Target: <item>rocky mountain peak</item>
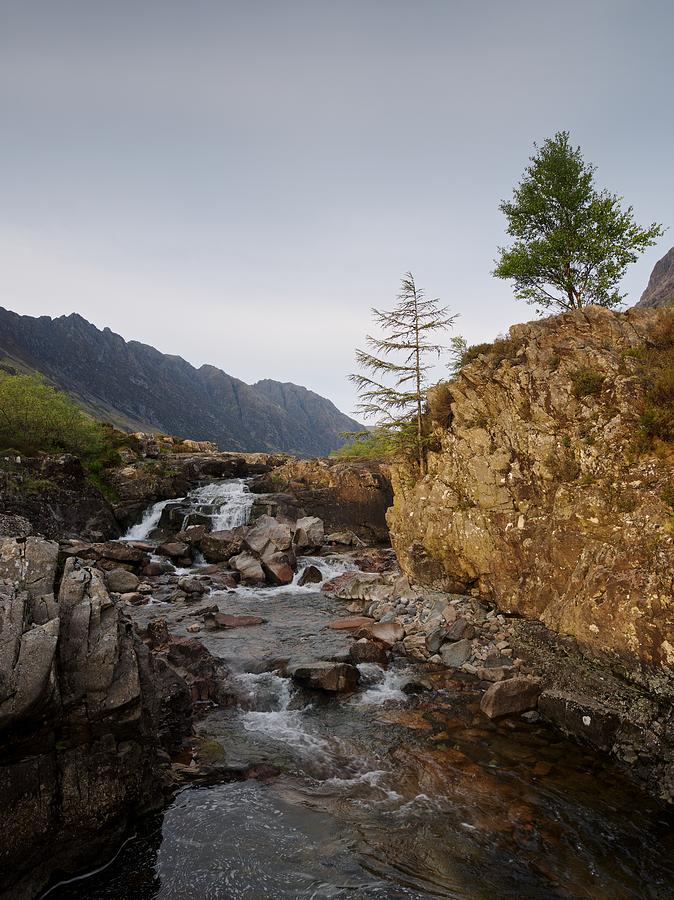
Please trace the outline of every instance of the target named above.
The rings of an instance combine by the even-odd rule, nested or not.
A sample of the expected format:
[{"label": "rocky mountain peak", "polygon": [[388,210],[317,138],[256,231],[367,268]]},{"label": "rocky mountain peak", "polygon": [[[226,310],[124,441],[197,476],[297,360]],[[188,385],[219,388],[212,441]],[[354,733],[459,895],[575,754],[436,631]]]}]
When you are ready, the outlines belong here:
[{"label": "rocky mountain peak", "polygon": [[674,246],[656,263],[653,269],[647,286],[636,306],[640,307],[653,308],[670,306],[674,301]]}]

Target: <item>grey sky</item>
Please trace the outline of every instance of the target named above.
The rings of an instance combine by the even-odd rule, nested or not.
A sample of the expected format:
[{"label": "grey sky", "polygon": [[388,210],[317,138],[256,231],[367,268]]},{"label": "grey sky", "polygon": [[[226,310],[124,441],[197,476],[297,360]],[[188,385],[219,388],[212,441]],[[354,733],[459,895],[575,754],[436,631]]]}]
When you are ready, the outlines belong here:
[{"label": "grey sky", "polygon": [[[411,269],[420,285],[462,315],[456,329],[472,342],[490,339],[514,322],[533,318],[533,309],[512,300],[510,287],[490,276],[497,245],[505,240],[498,201],[511,193],[535,141],[565,128],[599,169],[598,181],[634,205],[638,221],[674,223],[674,129],[671,51],[674,3],[624,0],[455,2],[378,0],[129,2],[0,0],[0,305],[31,315],[79,312],[97,324],[200,364],[208,361],[247,381],[268,377],[301,383],[328,396],[347,412],[353,409],[354,394],[345,376],[353,368],[353,350],[370,326],[369,307],[391,304],[403,272]],[[674,241],[671,231],[629,273],[623,285],[635,302],[654,263]]]}]

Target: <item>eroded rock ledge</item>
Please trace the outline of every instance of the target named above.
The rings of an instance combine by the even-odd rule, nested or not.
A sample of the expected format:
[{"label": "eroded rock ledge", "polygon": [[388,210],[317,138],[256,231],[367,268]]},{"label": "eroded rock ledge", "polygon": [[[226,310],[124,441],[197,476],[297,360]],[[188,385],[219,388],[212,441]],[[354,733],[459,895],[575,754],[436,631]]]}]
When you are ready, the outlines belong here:
[{"label": "eroded rock ledge", "polygon": [[[535,632],[523,622],[521,630],[522,655],[547,673],[547,686],[566,695],[547,712],[572,732],[571,719],[590,715],[581,708],[599,702],[604,718],[614,713],[623,724],[632,719],[644,755],[663,753],[672,767],[672,747],[650,738],[660,729],[670,728],[674,655],[674,541],[672,532],[673,460],[671,445],[655,443],[646,449],[640,441],[640,419],[648,379],[641,360],[671,326],[667,310],[632,310],[619,314],[595,307],[511,328],[508,339],[466,364],[456,379],[433,390],[428,397],[433,429],[427,475],[421,479],[402,465],[393,469],[394,504],[388,514],[392,542],[404,573],[415,583],[489,599],[503,612],[546,627]],[[615,696],[635,695],[611,711],[611,690],[600,692],[598,677],[585,680],[582,659],[612,680]],[[563,636],[573,638],[577,675],[574,685],[573,667],[561,665],[569,651]]]}]

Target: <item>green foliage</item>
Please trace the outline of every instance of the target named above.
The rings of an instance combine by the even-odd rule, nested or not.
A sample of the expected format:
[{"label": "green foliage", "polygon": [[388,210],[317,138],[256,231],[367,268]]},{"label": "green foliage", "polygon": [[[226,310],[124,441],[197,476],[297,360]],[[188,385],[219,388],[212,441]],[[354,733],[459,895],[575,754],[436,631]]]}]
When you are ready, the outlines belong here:
[{"label": "green foliage", "polygon": [[667,314],[658,333],[654,337],[652,345],[642,352],[639,360],[645,385],[645,400],[640,420],[641,430],[647,444],[657,439],[667,442],[674,442],[674,315]]},{"label": "green foliage", "polygon": [[595,396],[601,393],[604,381],[604,376],[597,372],[589,368],[580,368],[571,375],[574,396],[578,399],[587,396]]},{"label": "green foliage", "polygon": [[538,146],[511,201],[502,201],[500,208],[508,220],[507,232],[514,240],[510,248],[500,248],[494,276],[514,281],[516,296],[543,311],[549,309],[571,310],[592,304],[616,308],[624,299],[617,288],[627,266],[631,263],[664,232],[657,222],[643,229],[635,223],[632,207],[621,209],[619,197],[606,191],[597,191],[594,182],[595,167],[584,162],[580,148],[571,146],[568,132],[562,131]]},{"label": "green foliage", "polygon": [[422,472],[425,466],[423,423],[423,398],[428,387],[427,374],[431,366],[428,360],[433,354],[437,357],[444,348],[433,340],[434,334],[451,326],[456,317],[448,314],[447,308],[440,306],[438,299],[427,299],[422,290],[417,287],[411,272],[403,277],[396,305],[391,311],[372,310],[375,322],[383,333],[382,337],[365,336],[369,350],[356,349],[356,359],[359,367],[368,374],[356,373],[348,376],[356,385],[360,398],[358,408],[365,418],[374,420],[379,429],[399,433],[398,447],[408,448],[411,433],[409,426],[413,422],[415,427],[413,443],[414,455]]},{"label": "green foliage", "polygon": [[366,431],[343,434],[348,439],[343,446],[331,452],[332,457],[340,459],[356,459],[383,458],[394,455],[400,450],[404,440],[403,429],[394,429],[378,428],[371,431]]},{"label": "green foliage", "polygon": [[492,365],[497,366],[506,359],[514,360],[521,346],[521,342],[509,337],[499,336],[491,343],[482,343],[475,345],[468,345],[466,340],[461,336],[455,336],[450,341],[450,360],[449,367],[453,375],[457,375],[464,366],[472,362],[481,356],[486,356]]},{"label": "green foliage", "polygon": [[103,451],[105,446],[103,431],[100,425],[84,413],[82,409],[65,394],[57,390],[35,375],[0,375],[0,447],[14,449],[24,454],[40,452],[67,452],[75,454],[85,459],[98,457]]}]

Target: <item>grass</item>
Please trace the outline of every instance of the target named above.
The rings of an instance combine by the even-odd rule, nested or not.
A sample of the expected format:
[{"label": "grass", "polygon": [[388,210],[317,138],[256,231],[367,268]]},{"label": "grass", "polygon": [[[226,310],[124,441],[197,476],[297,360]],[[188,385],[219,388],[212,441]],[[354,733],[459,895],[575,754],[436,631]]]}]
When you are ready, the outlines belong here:
[{"label": "grass", "polygon": [[650,447],[655,439],[674,444],[674,312],[664,317],[649,346],[635,354],[645,386],[644,404],[640,418],[640,428],[645,444]]},{"label": "grass", "polygon": [[577,400],[587,396],[596,396],[601,393],[605,379],[603,375],[587,367],[583,367],[575,371],[571,376],[573,387],[573,393]]}]

